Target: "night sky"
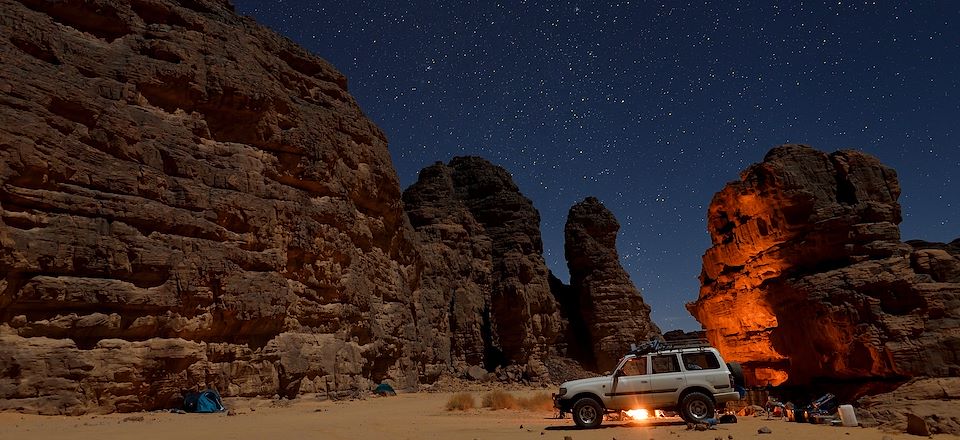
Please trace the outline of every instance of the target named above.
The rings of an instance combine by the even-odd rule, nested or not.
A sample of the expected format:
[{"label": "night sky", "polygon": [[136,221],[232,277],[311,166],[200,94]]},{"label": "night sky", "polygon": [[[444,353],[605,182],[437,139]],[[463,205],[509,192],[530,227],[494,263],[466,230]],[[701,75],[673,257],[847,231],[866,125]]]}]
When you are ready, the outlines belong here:
[{"label": "night sky", "polygon": [[563,252],[563,228],[569,207],[589,195],[597,196],[620,220],[619,251],[623,264],[653,310],[654,319],[663,330],[700,328],[682,306],[698,296],[701,256],[709,246],[705,217],[711,197],[748,165],[760,161],[770,148],[783,143],[805,143],[826,151],[851,148],[867,151],[898,171],[902,187],[902,238],[949,241],[960,236],[960,113],[960,2],[790,2],[778,7],[759,2],[528,1],[366,1],[234,0],[237,9],[333,63],[349,79],[349,89],[367,115],[385,131],[402,186],[411,185],[422,167],[460,155],[478,155],[506,168],[541,213],[546,263],[562,279],[568,279]]}]

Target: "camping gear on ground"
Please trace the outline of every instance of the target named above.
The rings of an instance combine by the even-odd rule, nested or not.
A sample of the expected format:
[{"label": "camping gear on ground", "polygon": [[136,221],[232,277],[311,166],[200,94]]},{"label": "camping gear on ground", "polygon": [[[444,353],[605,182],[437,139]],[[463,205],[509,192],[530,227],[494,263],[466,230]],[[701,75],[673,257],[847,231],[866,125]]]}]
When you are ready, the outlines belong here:
[{"label": "camping gear on ground", "polygon": [[843,426],[854,427],[858,426],[858,422],[855,414],[853,406],[848,404],[844,404],[839,406],[839,413],[841,421]]},{"label": "camping gear on ground", "polygon": [[217,391],[210,389],[197,392],[188,392],[184,394],[183,410],[187,412],[198,413],[206,413],[221,412],[226,410],[222,403],[221,398]]},{"label": "camping gear on ground", "polygon": [[765,410],[768,420],[775,417],[779,418],[788,416],[787,409],[785,405],[772,396],[768,396],[766,405],[765,406]]},{"label": "camping gear on ground", "polygon": [[379,396],[396,396],[396,392],[389,384],[385,383],[381,383],[375,388],[374,393]]},{"label": "camping gear on ground", "polygon": [[832,415],[815,413],[808,416],[808,421],[812,424],[830,424],[835,417]]},{"label": "camping gear on ground", "polygon": [[830,392],[813,401],[810,404],[801,408],[794,408],[792,420],[801,423],[807,422],[815,424],[821,424],[828,423],[837,407],[836,396]]},{"label": "camping gear on ground", "polygon": [[834,412],[837,407],[836,396],[831,393],[827,393],[811,403],[809,407],[813,412],[820,413],[829,414]]}]

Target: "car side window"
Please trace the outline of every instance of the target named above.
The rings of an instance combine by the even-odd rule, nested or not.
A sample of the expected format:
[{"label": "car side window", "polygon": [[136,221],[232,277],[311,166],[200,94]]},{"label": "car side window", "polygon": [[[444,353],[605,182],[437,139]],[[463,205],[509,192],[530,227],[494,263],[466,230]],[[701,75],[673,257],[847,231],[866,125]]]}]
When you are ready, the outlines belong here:
[{"label": "car side window", "polygon": [[653,374],[679,372],[680,370],[676,354],[670,354],[668,355],[658,355],[652,357]]},{"label": "car side window", "polygon": [[625,376],[629,376],[646,375],[646,357],[641,357],[637,358],[630,359],[624,364],[621,370],[621,375]]},{"label": "car side window", "polygon": [[687,370],[700,370],[719,369],[720,365],[715,355],[711,352],[699,352],[695,353],[690,353],[682,354],[683,364]]}]

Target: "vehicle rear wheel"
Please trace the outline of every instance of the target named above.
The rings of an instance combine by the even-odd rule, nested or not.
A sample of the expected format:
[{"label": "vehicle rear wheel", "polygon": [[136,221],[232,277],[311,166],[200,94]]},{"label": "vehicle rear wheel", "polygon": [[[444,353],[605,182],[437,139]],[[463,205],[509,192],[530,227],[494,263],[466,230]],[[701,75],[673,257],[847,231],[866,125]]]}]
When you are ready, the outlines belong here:
[{"label": "vehicle rear wheel", "polygon": [[572,411],[572,417],[578,427],[585,428],[595,428],[600,426],[603,418],[604,412],[600,404],[593,398],[586,397],[578,400],[574,405]]},{"label": "vehicle rear wheel", "polygon": [[715,415],[715,406],[712,399],[708,396],[699,392],[692,392],[684,396],[680,404],[680,410],[681,416],[687,423],[704,423],[705,420]]}]

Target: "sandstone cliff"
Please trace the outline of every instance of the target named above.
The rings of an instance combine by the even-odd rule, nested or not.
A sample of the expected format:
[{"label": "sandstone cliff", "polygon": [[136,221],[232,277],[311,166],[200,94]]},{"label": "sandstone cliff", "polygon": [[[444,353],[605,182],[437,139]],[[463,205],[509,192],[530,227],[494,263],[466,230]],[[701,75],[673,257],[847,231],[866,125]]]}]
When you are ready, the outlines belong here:
[{"label": "sandstone cliff", "polygon": [[589,197],[571,207],[565,227],[565,254],[570,274],[571,298],[560,303],[573,303],[567,308],[572,329],[582,328],[586,331],[588,363],[600,371],[611,370],[631,345],[660,337],[660,330],[650,319],[650,309],[622,267],[616,247],[616,239],[620,226],[613,214],[596,198]]},{"label": "sandstone cliff", "polygon": [[[346,397],[386,379],[408,389],[451,372],[485,379],[484,367],[505,380],[540,379],[580,374],[577,366],[557,356],[567,354],[566,323],[551,288],[563,285],[549,276],[542,255],[538,213],[504,170],[478,158],[460,158],[428,168],[402,197],[383,133],[365,117],[347,91],[347,80],[330,65],[248,19],[236,16],[228,0],[77,0],[0,0],[0,269],[0,408],[49,414],[71,414],[163,408],[177,405],[183,389],[214,387],[227,396],[292,396],[311,391],[322,397]],[[592,302],[606,291],[600,279],[609,275],[616,292],[634,292],[610,252],[587,247],[584,256],[596,271],[577,263]],[[605,353],[621,345],[623,333],[608,329],[596,334]],[[605,216],[603,237],[583,236],[607,244],[616,234]],[[649,314],[637,296],[623,307]],[[579,343],[584,351],[592,347],[591,333]],[[576,312],[595,326],[603,319]]]},{"label": "sandstone cliff", "polygon": [[[555,353],[564,323],[551,293],[539,229],[539,214],[530,201],[521,194],[506,170],[478,157],[457,157],[447,165],[438,163],[421,171],[417,182],[404,192],[403,199],[412,225],[416,231],[425,264],[418,295],[434,305],[426,310],[426,320],[439,337],[434,337],[433,353],[461,372],[472,366],[482,366],[488,370],[509,364],[525,366],[527,377],[549,378],[543,360],[547,355]],[[449,340],[442,340],[446,334],[452,335]]]},{"label": "sandstone cliff", "polygon": [[204,0],[54,1],[44,0],[0,1],[0,263],[0,409],[12,408],[49,414],[158,408],[174,404],[182,387],[212,386],[229,395],[295,395],[300,391],[342,396],[389,377],[404,387],[415,385],[420,352],[410,285],[414,254],[405,236],[400,190],[382,132],[365,117],[346,90],[346,79],[330,65],[248,19],[237,17],[227,1]]},{"label": "sandstone cliff", "polygon": [[703,325],[711,342],[730,360],[742,362],[752,384],[807,383],[815,379],[896,379],[918,376],[956,376],[960,371],[960,260],[950,246],[918,244],[918,249],[899,241],[900,189],[895,171],[862,152],[844,151],[828,154],[801,145],[787,145],[770,150],[763,162],[751,166],[715,196],[708,211],[708,227],[713,245],[704,255],[700,297],[687,308]]}]

